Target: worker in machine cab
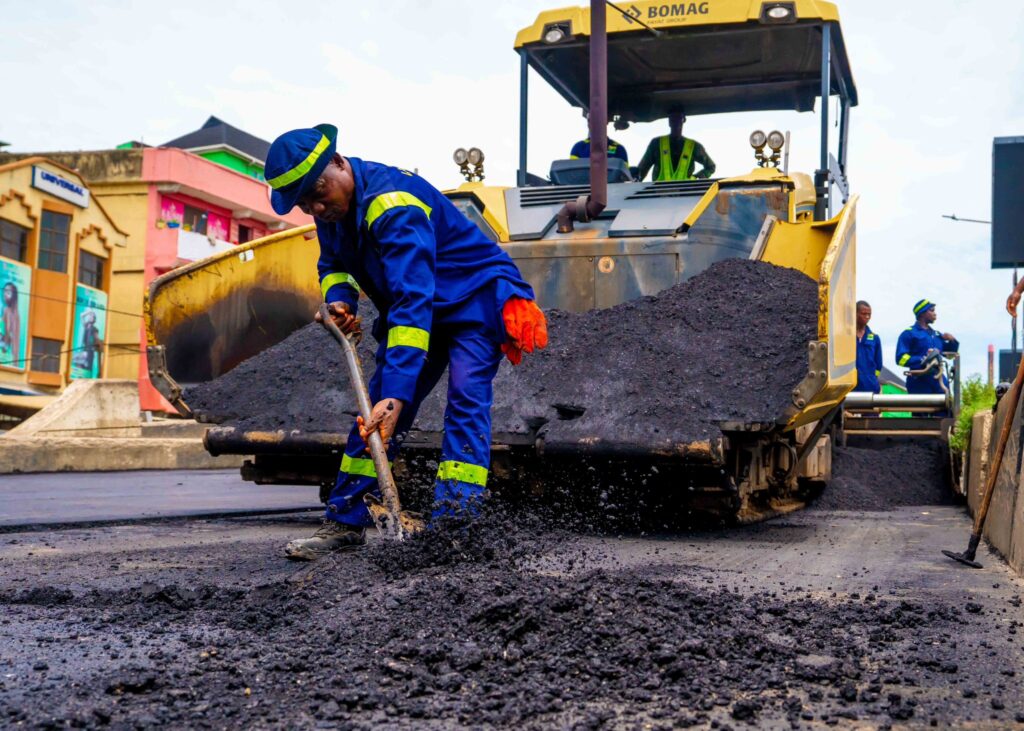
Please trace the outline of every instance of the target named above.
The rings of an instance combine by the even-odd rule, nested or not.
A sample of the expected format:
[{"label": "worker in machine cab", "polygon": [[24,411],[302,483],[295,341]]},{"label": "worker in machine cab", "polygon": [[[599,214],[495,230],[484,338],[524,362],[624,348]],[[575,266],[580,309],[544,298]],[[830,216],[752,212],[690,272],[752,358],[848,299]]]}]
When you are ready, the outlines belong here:
[{"label": "worker in machine cab", "polygon": [[[575,143],[570,153],[570,159],[578,159],[589,158],[591,153],[591,147],[590,138],[588,137]],[[628,165],[628,155],[624,146],[608,137],[608,158],[619,158]]]},{"label": "worker in machine cab", "polygon": [[492,242],[432,185],[409,171],[336,153],[336,127],[322,124],[314,128],[293,130],[278,137],[269,150],[265,170],[274,210],[283,215],[296,206],[315,219],[320,248],[318,267],[321,290],[333,320],[344,333],[359,332],[358,299],[362,290],[380,313],[372,332],[377,341],[376,368],[368,384],[373,413],[368,423],[359,418],[351,430],[322,526],[313,537],[290,542],[285,551],[290,558],[312,559],[332,551],[362,544],[372,519],[362,500],[364,493],[377,490],[376,472],[364,441],[376,430],[388,446],[389,460],[397,456],[399,438],[410,428],[420,404],[448,370],[448,394],[442,450],[435,481],[435,516],[471,505],[484,494],[489,470],[492,386],[503,352],[514,365],[527,353],[547,345],[546,319],[534,301],[534,293],[509,256]]},{"label": "worker in machine cab", "polygon": [[[682,112],[673,112],[668,117],[670,131],[669,135],[653,138],[649,144],[638,166],[638,180],[643,180],[653,167],[653,180],[658,181],[702,179],[709,178],[717,168],[701,143],[681,135],[686,117]],[[701,170],[694,174],[696,164],[701,165]]]},{"label": "worker in machine cab", "polygon": [[856,363],[858,379],[854,391],[880,393],[880,384],[879,379],[882,368],[882,350],[880,338],[872,331],[868,325],[872,315],[871,305],[865,301],[858,301],[856,305],[857,345],[857,354]]},{"label": "worker in machine cab", "polygon": [[913,310],[917,322],[901,334],[898,340],[896,352],[896,359],[899,366],[913,372],[908,375],[906,380],[907,392],[911,394],[947,393],[949,385],[942,368],[942,352],[958,352],[959,344],[952,334],[939,332],[931,326],[937,320],[936,304],[924,298],[915,303]]}]

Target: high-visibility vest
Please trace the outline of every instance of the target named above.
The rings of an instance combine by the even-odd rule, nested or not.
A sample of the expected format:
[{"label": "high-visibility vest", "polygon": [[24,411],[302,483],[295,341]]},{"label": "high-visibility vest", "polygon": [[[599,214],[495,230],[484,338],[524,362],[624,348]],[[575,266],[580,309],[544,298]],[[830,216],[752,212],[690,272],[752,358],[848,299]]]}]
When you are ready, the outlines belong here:
[{"label": "high-visibility vest", "polygon": [[685,137],[682,153],[677,166],[673,166],[672,161],[670,137],[666,135],[659,138],[660,159],[657,181],[676,180],[688,180],[693,178],[690,174],[693,164],[693,153],[695,145],[694,140]]}]

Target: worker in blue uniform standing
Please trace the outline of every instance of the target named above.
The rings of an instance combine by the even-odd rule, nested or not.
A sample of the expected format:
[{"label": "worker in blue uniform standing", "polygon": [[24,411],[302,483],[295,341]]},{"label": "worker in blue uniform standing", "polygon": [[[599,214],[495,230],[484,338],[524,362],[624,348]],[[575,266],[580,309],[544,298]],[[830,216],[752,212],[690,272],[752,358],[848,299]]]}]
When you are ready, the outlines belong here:
[{"label": "worker in blue uniform standing", "polygon": [[[578,159],[589,158],[591,154],[591,143],[589,137],[575,143],[570,152],[570,159]],[[617,158],[623,160],[628,166],[628,155],[625,147],[608,137],[608,148],[607,153],[609,158]]]},{"label": "worker in blue uniform standing", "polygon": [[924,373],[909,375],[906,381],[907,391],[911,394],[948,393],[948,382],[942,370],[942,352],[956,352],[960,346],[958,342],[950,333],[940,333],[931,326],[937,319],[936,304],[924,298],[915,303],[913,310],[916,317],[916,323],[901,334],[897,342],[896,358],[898,366],[914,371],[925,371]]},{"label": "worker in blue uniform standing", "polygon": [[871,305],[865,301],[857,301],[856,306],[857,344],[857,355],[856,362],[858,379],[854,391],[880,393],[880,384],[879,379],[882,367],[882,351],[880,338],[872,331],[868,325],[872,315]]},{"label": "worker in blue uniform standing", "polygon": [[389,460],[397,455],[399,437],[410,428],[419,406],[448,368],[448,394],[442,452],[435,483],[435,515],[469,505],[484,494],[489,469],[492,386],[503,352],[513,364],[521,363],[522,353],[547,346],[546,320],[534,301],[534,294],[509,256],[487,237],[435,188],[412,172],[336,153],[336,127],[321,125],[283,133],[271,146],[264,169],[274,210],[283,215],[296,206],[314,217],[321,250],[318,266],[321,289],[334,322],[345,332],[359,332],[358,301],[360,289],[374,302],[379,314],[372,332],[378,343],[376,369],[368,384],[373,410],[368,424],[360,416],[350,433],[334,489],[330,494],[324,523],[313,537],[290,542],[285,550],[288,557],[307,560],[365,542],[365,528],[373,523],[362,497],[377,488],[376,474],[365,444],[370,432],[378,431],[388,447]]}]

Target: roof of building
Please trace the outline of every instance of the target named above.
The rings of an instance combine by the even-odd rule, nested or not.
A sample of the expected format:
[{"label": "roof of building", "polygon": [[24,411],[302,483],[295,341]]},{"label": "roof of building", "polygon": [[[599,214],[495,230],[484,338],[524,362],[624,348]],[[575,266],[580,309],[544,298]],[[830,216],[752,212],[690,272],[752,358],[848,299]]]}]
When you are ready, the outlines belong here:
[{"label": "roof of building", "polygon": [[225,146],[249,155],[261,162],[265,161],[271,144],[264,140],[226,123],[215,116],[211,116],[199,129],[167,142],[160,146],[192,150]]}]

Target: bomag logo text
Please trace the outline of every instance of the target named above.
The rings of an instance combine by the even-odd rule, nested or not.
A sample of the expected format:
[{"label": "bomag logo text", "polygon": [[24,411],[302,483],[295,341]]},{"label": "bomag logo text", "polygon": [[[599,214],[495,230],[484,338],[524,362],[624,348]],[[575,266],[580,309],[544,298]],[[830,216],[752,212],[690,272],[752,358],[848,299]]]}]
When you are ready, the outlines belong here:
[{"label": "bomag logo text", "polygon": [[692,15],[706,15],[709,11],[709,2],[701,2],[699,3],[671,3],[654,6],[648,8],[648,19],[677,17]]}]

